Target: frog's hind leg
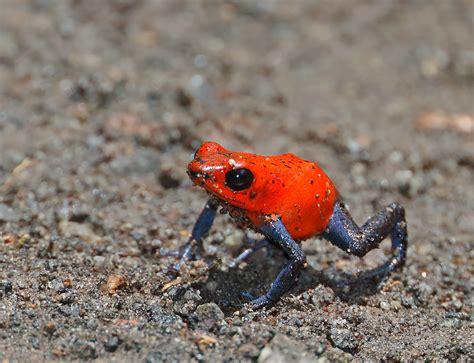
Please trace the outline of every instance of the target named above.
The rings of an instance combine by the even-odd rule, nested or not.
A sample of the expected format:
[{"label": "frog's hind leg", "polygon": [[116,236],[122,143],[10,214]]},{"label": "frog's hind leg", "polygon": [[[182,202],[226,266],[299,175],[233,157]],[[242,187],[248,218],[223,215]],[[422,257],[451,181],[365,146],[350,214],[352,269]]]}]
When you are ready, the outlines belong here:
[{"label": "frog's hind leg", "polygon": [[405,218],[405,211],[403,207],[396,203],[392,203],[374,216],[368,219],[366,223],[359,227],[353,220],[349,213],[342,202],[336,202],[333,214],[327,228],[322,236],[341,249],[353,255],[361,257],[371,250],[377,247],[390,233],[393,253],[390,259],[380,266],[368,272],[372,276],[383,277],[399,267],[403,266],[405,262],[408,242],[407,235],[407,224]]}]

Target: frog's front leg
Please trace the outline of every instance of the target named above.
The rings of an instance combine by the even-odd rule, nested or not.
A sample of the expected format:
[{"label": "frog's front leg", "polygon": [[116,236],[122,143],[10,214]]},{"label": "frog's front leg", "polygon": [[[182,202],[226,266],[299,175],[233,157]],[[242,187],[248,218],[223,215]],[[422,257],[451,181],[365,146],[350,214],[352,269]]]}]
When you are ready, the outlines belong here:
[{"label": "frog's front leg", "polygon": [[287,263],[278,275],[267,292],[263,295],[251,301],[250,306],[255,309],[272,305],[277,302],[284,293],[288,291],[295,282],[299,275],[301,269],[304,265],[306,261],[305,255],[301,247],[289,234],[282,222],[280,218],[275,221],[271,221],[266,223],[260,228],[260,232],[264,234],[266,238],[270,240],[282,248],[288,259]]},{"label": "frog's front leg", "polygon": [[371,250],[378,247],[382,240],[390,234],[391,238],[393,255],[390,259],[380,266],[368,273],[373,276],[383,277],[405,263],[408,242],[407,233],[407,224],[405,218],[405,211],[403,207],[396,203],[391,204],[371,218],[364,224],[360,227],[354,222],[349,213],[342,202],[336,202],[333,214],[326,230],[322,236],[327,239],[336,246],[351,254],[361,257]]},{"label": "frog's front leg", "polygon": [[234,267],[251,256],[254,253],[258,251],[263,248],[269,248],[270,246],[270,241],[266,238],[263,239],[259,241],[252,241],[252,245],[251,247],[246,249],[242,252],[237,257],[230,261],[229,266],[229,267],[233,268]]},{"label": "frog's front leg", "polygon": [[174,267],[179,270],[182,264],[189,260],[201,258],[201,254],[203,249],[203,239],[207,234],[212,226],[218,208],[218,204],[213,199],[209,199],[199,216],[194,226],[190,237],[188,241],[180,250],[178,254],[180,257],[180,262]]}]

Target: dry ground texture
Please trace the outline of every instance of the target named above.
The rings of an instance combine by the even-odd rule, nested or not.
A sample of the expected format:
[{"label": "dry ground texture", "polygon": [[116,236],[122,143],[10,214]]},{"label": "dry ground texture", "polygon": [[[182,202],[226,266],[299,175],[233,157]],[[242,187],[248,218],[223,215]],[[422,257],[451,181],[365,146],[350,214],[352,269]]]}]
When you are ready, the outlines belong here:
[{"label": "dry ground texture", "polygon": [[[401,359],[473,360],[472,298],[474,223],[474,4],[473,0],[433,1],[170,1],[0,0],[0,358],[1,362],[72,360],[171,362],[184,361],[251,361],[266,362]],[[268,154],[291,152],[319,162],[336,183],[359,223],[391,201],[399,201],[407,208],[410,242],[407,266],[378,288],[358,279],[354,274],[379,263],[389,251],[388,241],[363,259],[351,257],[316,237],[303,243],[309,262],[297,285],[274,308],[255,312],[238,310],[234,304],[244,301],[239,292],[245,289],[256,295],[265,291],[285,260],[280,250],[260,251],[245,264],[228,269],[227,262],[242,250],[245,231],[236,228],[226,215],[219,218],[206,241],[207,259],[189,264],[179,276],[171,269],[174,259],[158,255],[159,247],[176,248],[183,244],[205,200],[205,192],[192,187],[185,173],[186,162],[201,141],[211,139],[233,149]]]}]

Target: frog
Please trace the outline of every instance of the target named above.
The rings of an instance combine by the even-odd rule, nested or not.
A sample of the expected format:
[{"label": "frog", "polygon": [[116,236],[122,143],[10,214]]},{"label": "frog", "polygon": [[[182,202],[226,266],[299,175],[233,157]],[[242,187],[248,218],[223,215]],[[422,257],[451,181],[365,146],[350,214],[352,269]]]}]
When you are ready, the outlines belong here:
[{"label": "frog", "polygon": [[394,201],[359,226],[353,219],[337,188],[329,177],[316,162],[303,159],[291,153],[269,156],[228,150],[216,142],[206,141],[197,149],[192,160],[188,165],[187,172],[193,184],[202,188],[208,193],[208,199],[195,223],[188,241],[179,251],[180,260],[178,267],[190,260],[202,258],[203,240],[209,232],[219,209],[228,213],[237,224],[263,235],[263,239],[237,257],[235,261],[240,262],[264,246],[274,245],[282,249],[287,259],[285,264],[265,294],[251,299],[246,305],[252,309],[259,309],[272,306],[295,284],[302,270],[306,265],[306,257],[301,244],[306,239],[316,237],[324,239],[351,255],[362,257],[372,250],[377,248],[386,237],[391,236],[391,255],[385,262],[370,271],[369,276],[377,278],[385,278],[405,264],[408,246],[407,224],[404,207]]}]

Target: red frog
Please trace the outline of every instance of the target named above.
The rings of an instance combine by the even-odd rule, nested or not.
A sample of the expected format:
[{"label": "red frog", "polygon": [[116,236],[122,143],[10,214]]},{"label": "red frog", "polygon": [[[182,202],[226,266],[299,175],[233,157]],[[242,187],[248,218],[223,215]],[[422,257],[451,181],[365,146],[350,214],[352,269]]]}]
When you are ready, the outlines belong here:
[{"label": "red frog", "polygon": [[211,227],[217,210],[220,206],[226,211],[240,224],[263,234],[265,238],[251,249],[245,251],[234,261],[241,261],[254,251],[269,243],[279,246],[286,254],[288,261],[266,294],[254,299],[249,303],[252,308],[260,308],[274,304],[293,285],[306,261],[306,257],[300,245],[302,240],[315,236],[321,236],[348,253],[361,257],[378,246],[387,235],[391,236],[393,255],[389,260],[371,272],[371,276],[383,277],[404,264],[407,250],[407,233],[404,208],[396,203],[392,203],[359,227],[353,220],[342,202],[334,184],[321,168],[314,162],[302,159],[292,154],[273,156],[264,156],[227,150],[215,142],[205,142],[196,152],[193,159],[188,166],[188,173],[194,184],[203,187],[210,196],[193,229],[190,240],[180,251],[181,263],[192,258],[199,258],[202,247],[202,240]]}]

